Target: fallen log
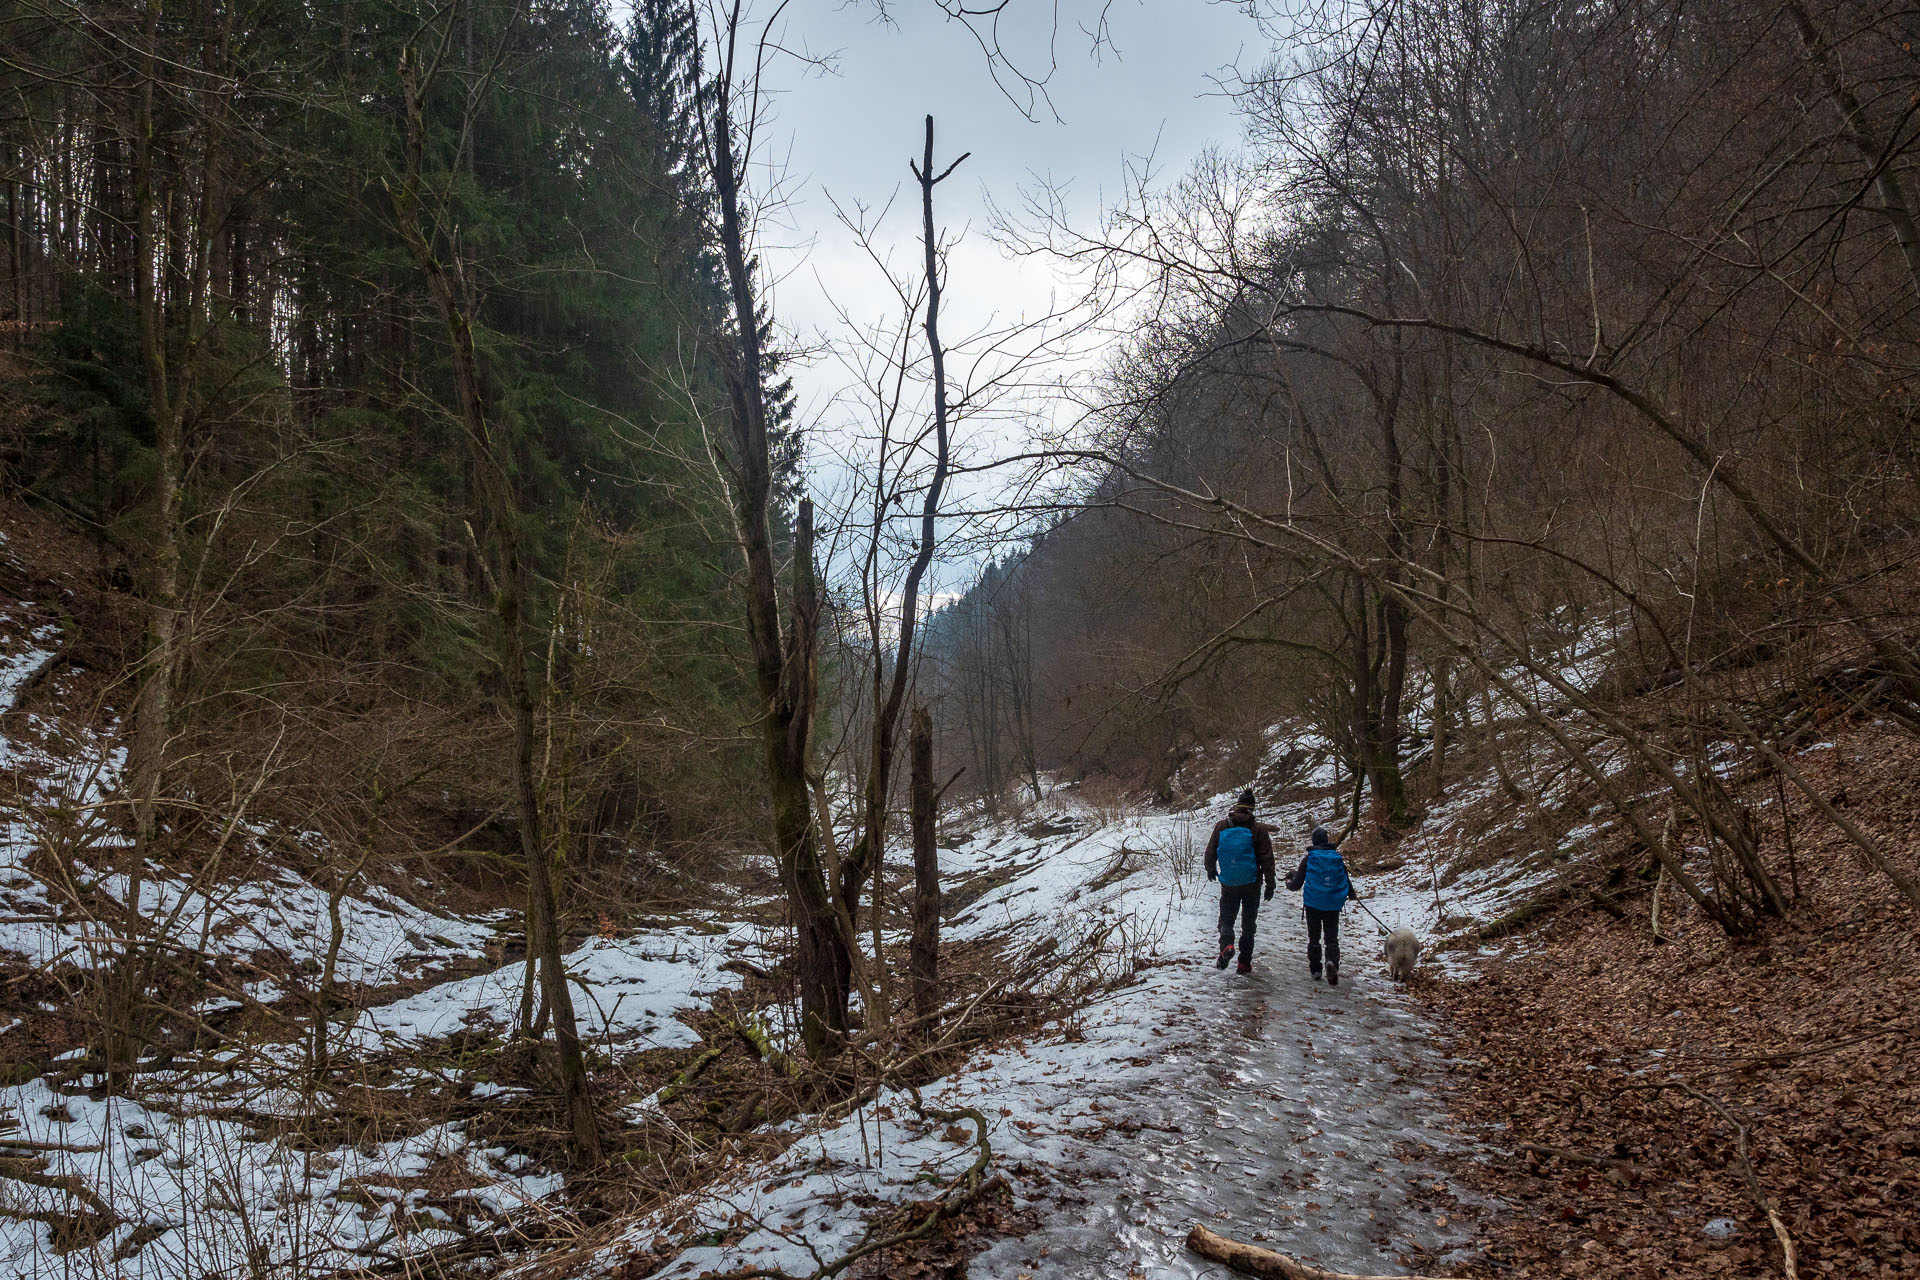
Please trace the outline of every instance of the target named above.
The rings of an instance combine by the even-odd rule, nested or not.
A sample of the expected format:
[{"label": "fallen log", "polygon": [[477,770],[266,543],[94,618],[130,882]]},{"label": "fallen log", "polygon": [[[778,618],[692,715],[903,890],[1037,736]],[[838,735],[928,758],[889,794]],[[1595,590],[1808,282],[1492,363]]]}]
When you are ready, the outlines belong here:
[{"label": "fallen log", "polygon": [[728,1024],[734,1032],[759,1058],[789,1076],[797,1074],[793,1065],[786,1055],[774,1046],[765,1028],[757,1021],[743,1021],[739,1019],[731,1019]]},{"label": "fallen log", "polygon": [[778,980],[775,973],[741,958],[733,958],[724,962],[719,966],[722,970],[737,973],[744,977],[748,977],[770,982]]},{"label": "fallen log", "polygon": [[765,1091],[761,1089],[754,1089],[747,1093],[742,1102],[719,1122],[722,1133],[741,1134],[752,1128],[756,1118],[761,1114]]},{"label": "fallen log", "polygon": [[98,1153],[104,1149],[101,1144],[76,1145],[16,1138],[0,1138],[0,1153],[22,1152],[43,1153]]},{"label": "fallen log", "polygon": [[1313,1267],[1271,1250],[1239,1242],[1215,1233],[1197,1222],[1187,1236],[1186,1247],[1192,1252],[1246,1274],[1271,1280],[1426,1280],[1422,1277],[1410,1275],[1394,1277],[1341,1273]]},{"label": "fallen log", "polygon": [[1482,940],[1493,940],[1505,937],[1518,931],[1550,908],[1559,893],[1551,892],[1542,897],[1527,902],[1475,930],[1477,937]]},{"label": "fallen log", "polygon": [[702,1072],[713,1062],[722,1056],[722,1050],[718,1047],[711,1047],[697,1057],[672,1081],[656,1093],[654,1100],[657,1105],[663,1107],[689,1088]]}]

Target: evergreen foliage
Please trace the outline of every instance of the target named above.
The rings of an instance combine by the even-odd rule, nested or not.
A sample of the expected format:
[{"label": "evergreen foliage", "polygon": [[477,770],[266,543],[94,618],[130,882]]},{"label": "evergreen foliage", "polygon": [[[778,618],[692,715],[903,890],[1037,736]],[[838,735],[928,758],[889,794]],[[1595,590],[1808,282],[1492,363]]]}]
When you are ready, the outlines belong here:
[{"label": "evergreen foliage", "polygon": [[[392,195],[404,143],[398,67],[408,45],[438,68],[424,106],[423,197],[437,252],[463,289],[498,434],[524,518],[552,733],[589,767],[570,776],[582,827],[668,841],[750,813],[752,756],[742,745],[728,508],[709,448],[725,404],[712,352],[727,315],[698,158],[703,74],[697,37],[682,5],[643,0],[623,32],[599,4],[561,0],[529,7],[470,4],[437,16],[372,4],[290,13],[271,0],[174,11],[121,0],[67,11],[0,3],[0,18],[20,56],[1,67],[0,178],[8,196],[0,312],[17,323],[21,376],[0,384],[16,422],[5,464],[23,496],[73,512],[98,533],[109,579],[137,585],[157,466],[150,394],[141,372],[139,95],[152,83],[151,207],[156,216],[155,294],[165,371],[180,391],[187,457],[180,521],[198,615],[180,680],[186,736],[287,713],[326,723],[344,744],[374,740],[396,706],[433,714],[481,763],[458,773],[459,803],[491,808],[500,784],[484,635],[489,592],[470,530],[472,483],[459,442],[447,344],[396,225]],[[779,357],[762,371],[781,409],[788,494],[798,445]]]}]

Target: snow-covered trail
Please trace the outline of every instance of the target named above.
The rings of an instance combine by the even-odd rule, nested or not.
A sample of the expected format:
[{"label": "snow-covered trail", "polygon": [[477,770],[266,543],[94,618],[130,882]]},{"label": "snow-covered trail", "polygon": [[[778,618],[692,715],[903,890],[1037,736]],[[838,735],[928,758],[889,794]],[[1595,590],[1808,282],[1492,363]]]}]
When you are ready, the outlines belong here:
[{"label": "snow-covered trail", "polygon": [[1441,1228],[1408,1194],[1413,1180],[1439,1176],[1419,1158],[1420,1144],[1449,1144],[1435,1079],[1440,1066],[1415,1005],[1385,979],[1372,924],[1350,907],[1343,940],[1346,975],[1337,989],[1314,983],[1307,974],[1298,898],[1283,891],[1261,913],[1253,975],[1216,971],[1206,957],[1213,949],[1215,899],[1211,891],[1188,896],[1170,923],[1168,947],[1188,946],[1193,959],[1123,997],[1121,1008],[1160,1049],[1145,1068],[1083,1082],[1108,1117],[1126,1121],[1089,1141],[1067,1140],[1059,1168],[1089,1170],[1073,1191],[1087,1202],[1045,1214],[1039,1232],[997,1245],[974,1261],[974,1277],[1193,1277],[1231,1274],[1185,1251],[1184,1238],[1194,1221],[1340,1271],[1392,1272],[1409,1247],[1443,1250],[1462,1233]]},{"label": "snow-covered trail", "polygon": [[[1200,877],[1197,854],[1216,805],[1189,812],[1059,816],[1027,829],[994,828],[942,857],[956,875],[990,874],[996,886],[951,921],[949,937],[1003,933],[1029,942],[1128,921],[1133,955],[1145,965],[1131,981],[1025,1043],[1000,1046],[921,1090],[930,1108],[976,1107],[987,1120],[995,1167],[1037,1229],[992,1243],[968,1267],[974,1280],[1064,1280],[1095,1275],[1138,1280],[1228,1275],[1183,1249],[1194,1222],[1339,1270],[1397,1273],[1399,1256],[1420,1248],[1442,1253],[1465,1238],[1465,1226],[1422,1206],[1414,1184],[1431,1189],[1441,1175],[1430,1154],[1461,1142],[1444,1130],[1443,1067],[1418,1004],[1386,979],[1375,926],[1355,909],[1344,920],[1342,985],[1331,989],[1308,978],[1298,894],[1281,894],[1262,908],[1253,975],[1214,969],[1218,891]],[[864,1238],[874,1205],[924,1197],[964,1169],[975,1154],[968,1127],[927,1123],[897,1096],[825,1128],[795,1120],[796,1141],[780,1156],[633,1224],[599,1256],[599,1274],[610,1272],[637,1246],[673,1257],[655,1280],[682,1280],[756,1263],[803,1276]],[[1429,935],[1436,905],[1408,868],[1361,885],[1389,924],[1409,923]],[[1281,862],[1292,861],[1287,834],[1310,827],[1305,804],[1273,813]]]}]

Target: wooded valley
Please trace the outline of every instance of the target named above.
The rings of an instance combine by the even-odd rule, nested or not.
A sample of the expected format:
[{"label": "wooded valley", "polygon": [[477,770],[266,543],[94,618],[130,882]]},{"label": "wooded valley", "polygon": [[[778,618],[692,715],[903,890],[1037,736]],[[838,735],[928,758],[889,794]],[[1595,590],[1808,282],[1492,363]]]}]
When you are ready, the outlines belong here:
[{"label": "wooded valley", "polygon": [[[779,130],[832,63],[809,5],[720,3],[0,0],[0,809],[0,1255],[22,1276],[1190,1276],[1208,1262],[1279,1276],[1903,1276],[1920,1267],[1920,981],[1920,17],[1879,0],[1224,4],[1242,41],[1198,94],[1230,99],[1238,127],[1170,174],[1139,158],[1091,216],[1066,182],[987,192],[990,225],[968,212],[983,157],[1068,110],[1060,67],[1109,56],[1156,65],[1108,24],[1176,21],[1155,7],[906,0],[859,9],[876,40],[938,39],[941,79],[980,85],[972,118],[906,100],[897,189],[830,205],[883,299],[823,253],[833,320],[805,331],[782,311],[812,226]],[[1353,872],[1344,983],[1328,987],[1273,887],[1324,836]],[[1208,884],[1236,794],[1270,840],[1261,942],[1235,937]],[[995,299],[986,254],[1057,283],[1046,307]],[[1381,965],[1374,925],[1419,937],[1413,982]]]}]

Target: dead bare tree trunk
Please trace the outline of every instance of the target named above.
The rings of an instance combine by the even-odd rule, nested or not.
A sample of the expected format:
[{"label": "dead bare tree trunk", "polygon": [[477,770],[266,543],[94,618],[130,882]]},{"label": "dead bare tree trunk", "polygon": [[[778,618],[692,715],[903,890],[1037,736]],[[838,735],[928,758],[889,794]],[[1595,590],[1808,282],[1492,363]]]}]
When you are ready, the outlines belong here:
[{"label": "dead bare tree trunk", "polygon": [[916,890],[912,903],[909,966],[916,1016],[928,1020],[938,1011],[938,954],[940,911],[940,883],[936,840],[937,800],[933,775],[933,737],[930,710],[923,706],[913,712],[910,736],[910,814]]},{"label": "dead bare tree trunk", "polygon": [[795,971],[800,1000],[803,1041],[809,1055],[817,1060],[837,1050],[847,1031],[852,939],[836,917],[813,814],[808,770],[817,688],[816,649],[819,610],[813,563],[812,505],[803,499],[798,508],[792,571],[790,624],[783,627],[770,516],[773,490],[760,335],[741,198],[741,158],[736,152],[735,81],[742,14],[737,3],[723,13],[716,41],[724,55],[706,119],[705,158],[714,186],[733,323],[719,350],[728,395],[731,451],[727,459],[736,527],[746,567],[747,633],[762,712],[759,725],[765,753],[776,857],[795,928]]},{"label": "dead bare tree trunk", "polygon": [[839,895],[851,913],[867,875],[879,867],[884,855],[888,804],[899,722],[912,672],[912,660],[918,625],[919,592],[933,557],[938,510],[950,469],[950,409],[944,349],[939,332],[941,262],[933,209],[934,187],[953,173],[970,153],[964,153],[936,175],[933,169],[934,119],[926,116],[924,154],[920,164],[909,163],[922,192],[923,265],[927,294],[925,328],[933,375],[934,409],[934,468],[923,499],[916,553],[902,586],[899,623],[889,675],[883,678],[885,658],[874,653],[874,701],[871,749],[865,797],[862,835],[843,865]]}]

